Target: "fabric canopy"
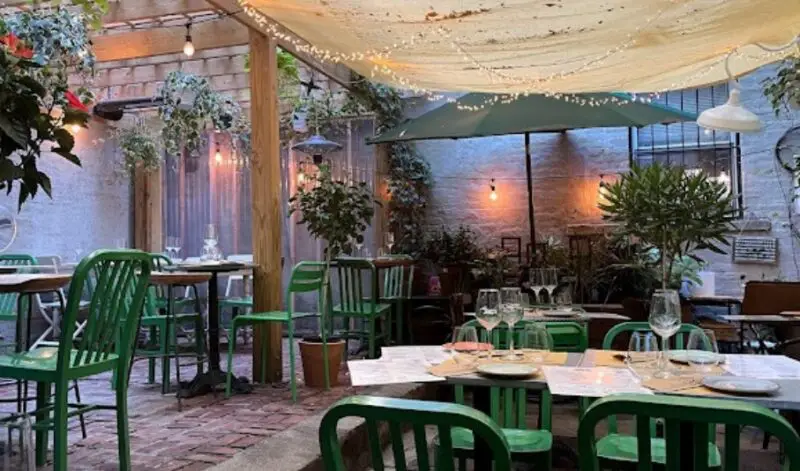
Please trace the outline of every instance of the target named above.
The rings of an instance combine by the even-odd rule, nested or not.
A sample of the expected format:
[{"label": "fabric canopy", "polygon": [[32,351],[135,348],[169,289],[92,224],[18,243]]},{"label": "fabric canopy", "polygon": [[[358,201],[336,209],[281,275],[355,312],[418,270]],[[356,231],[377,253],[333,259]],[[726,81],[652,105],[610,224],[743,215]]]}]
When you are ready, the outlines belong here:
[{"label": "fabric canopy", "polygon": [[627,100],[631,97],[625,95],[597,94],[579,95],[586,100],[604,101],[603,98],[614,97],[620,101],[594,106],[581,106],[575,103],[541,95],[529,95],[508,103],[497,103],[474,112],[461,111],[459,107],[476,105],[490,101],[491,94],[472,93],[459,98],[456,102],[446,104],[417,118],[409,120],[368,141],[375,144],[388,142],[448,138],[463,138],[537,132],[552,132],[573,129],[601,127],[639,127],[652,124],[664,124],[696,120],[695,115],[657,104],[650,104]]},{"label": "fabric canopy", "polygon": [[262,27],[269,28],[264,14],[315,46],[314,55],[339,59],[361,74],[382,82],[423,91],[476,91],[498,93],[600,92],[605,91],[651,92],[694,87],[725,80],[724,57],[736,49],[729,65],[736,76],[797,51],[769,53],[751,45],[756,42],[771,46],[789,43],[800,31],[800,0],[375,0],[239,0],[249,15],[259,17]]}]

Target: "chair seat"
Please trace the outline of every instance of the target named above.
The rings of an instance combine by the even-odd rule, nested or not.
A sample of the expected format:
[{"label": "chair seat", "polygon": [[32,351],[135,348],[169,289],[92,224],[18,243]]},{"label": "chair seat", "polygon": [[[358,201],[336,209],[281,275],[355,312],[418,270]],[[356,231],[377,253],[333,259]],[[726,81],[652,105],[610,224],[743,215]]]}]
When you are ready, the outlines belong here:
[{"label": "chair seat", "polygon": [[218,302],[221,307],[248,307],[253,308],[253,297],[238,297],[236,298],[229,298],[223,299]]},{"label": "chair seat", "polygon": [[[183,298],[179,299],[175,299],[173,302],[174,306],[177,308],[188,306],[192,306],[195,304],[195,300],[191,298]],[[166,309],[168,306],[168,299],[164,298],[157,298],[155,301],[157,309]]]},{"label": "chair seat", "polygon": [[[24,352],[5,355],[0,355],[0,377],[18,379],[25,379],[35,381],[46,380],[48,375],[55,375],[57,369],[58,347],[43,347]],[[110,352],[107,359],[76,367],[70,371],[70,378],[87,376],[105,371],[112,370],[116,367],[118,356]],[[70,363],[73,364],[78,353],[72,349]]]},{"label": "chair seat", "polygon": [[[599,458],[613,461],[638,462],[637,437],[633,436],[617,434],[609,434],[598,441],[596,445],[596,453]],[[652,462],[662,465],[666,463],[666,441],[662,438],[651,438],[651,454]],[[709,467],[718,468],[721,466],[721,455],[718,447],[712,443],[709,443]]]},{"label": "chair seat", "polygon": [[[358,308],[354,309],[349,305],[347,310],[341,305],[335,305],[333,308],[333,314],[354,317],[371,315],[371,311],[372,303],[369,301],[363,301]],[[392,306],[389,304],[375,304],[375,315],[381,315],[390,310]]]},{"label": "chair seat", "polygon": [[[167,316],[163,315],[151,315],[149,316],[143,316],[141,319],[141,326],[159,326],[167,323]],[[193,321],[202,316],[197,313],[183,313],[171,316],[176,323],[179,323],[187,321]]]},{"label": "chair seat", "polygon": [[[512,453],[536,453],[549,451],[552,447],[553,440],[551,432],[544,430],[535,430],[509,429],[503,428],[502,431],[508,443]],[[475,445],[473,433],[467,429],[459,427],[452,428],[452,440],[454,449],[467,450],[473,450]]]},{"label": "chair seat", "polygon": [[[238,315],[235,319],[237,323],[244,322],[288,322],[290,319],[289,313],[285,311],[268,311],[270,312],[265,312],[242,314]],[[319,313],[311,312],[296,312],[291,314],[291,319],[297,319],[311,317],[317,317]]]}]

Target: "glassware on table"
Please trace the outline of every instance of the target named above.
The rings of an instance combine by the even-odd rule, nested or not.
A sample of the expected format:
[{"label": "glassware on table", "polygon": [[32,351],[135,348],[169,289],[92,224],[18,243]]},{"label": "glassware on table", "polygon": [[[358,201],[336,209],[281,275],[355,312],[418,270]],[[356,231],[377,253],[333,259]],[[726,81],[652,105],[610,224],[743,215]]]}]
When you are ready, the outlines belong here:
[{"label": "glassware on table", "polygon": [[651,299],[650,312],[648,321],[651,328],[662,340],[662,347],[660,353],[659,351],[657,370],[653,377],[660,378],[667,378],[671,376],[670,372],[668,371],[666,353],[669,348],[669,338],[679,331],[681,324],[681,312],[679,296],[677,291],[673,290],[656,290]]},{"label": "glassware on table", "polygon": [[219,235],[215,224],[207,224],[204,235],[204,244],[210,246],[216,246],[218,242]]},{"label": "glassware on table", "polygon": [[489,343],[493,344],[492,330],[502,321],[500,309],[500,291],[496,289],[483,289],[479,291],[476,303],[476,308],[475,315],[480,325],[486,329]]},{"label": "glassware on table", "polygon": [[363,244],[364,238],[363,240],[363,235],[359,235],[355,237],[355,247],[356,253],[355,251],[354,256],[359,257],[362,255]]},{"label": "glassware on table", "polygon": [[178,261],[182,258],[180,256],[182,245],[182,241],[180,237],[175,236],[174,235],[172,245],[173,243],[174,256],[174,260],[172,261]]},{"label": "glassware on table", "polygon": [[552,350],[551,338],[546,328],[543,324],[536,323],[532,323],[525,326],[524,330],[520,333],[519,340],[519,347],[526,350],[533,350],[533,362],[544,362],[548,352]]},{"label": "glassware on table", "polygon": [[516,287],[507,287],[500,290],[500,308],[502,320],[508,325],[509,331],[509,353],[507,356],[508,359],[515,359],[514,344],[514,327],[516,323],[520,321],[523,317],[522,296],[521,289]]},{"label": "glassware on table", "polygon": [[540,297],[540,292],[543,286],[540,269],[529,269],[529,285],[531,290],[534,294],[534,298],[532,301],[533,304],[541,304]]},{"label": "glassware on table", "polygon": [[640,376],[644,376],[637,372],[637,365],[652,365],[652,360],[657,359],[659,350],[657,336],[652,332],[633,332],[630,337],[627,354],[625,360],[626,366]]},{"label": "glassware on table", "polygon": [[384,236],[385,240],[385,244],[388,248],[387,254],[392,254],[392,249],[395,243],[395,237],[393,232],[387,232]]},{"label": "glassware on table", "polygon": [[474,352],[478,350],[479,346],[477,330],[474,326],[458,326],[454,328],[451,340],[449,352],[454,361],[458,362],[457,354],[461,352]]},{"label": "glassware on table", "polygon": [[719,353],[717,341],[713,330],[703,329],[697,329],[690,332],[686,352],[688,362],[696,371],[709,372],[720,363],[721,359]]},{"label": "glassware on table", "polygon": [[568,287],[566,287],[554,295],[554,304],[560,308],[567,309],[571,310],[573,302],[572,303],[571,289]]},{"label": "glassware on table", "polygon": [[548,295],[548,301],[550,304],[554,304],[553,294],[558,285],[558,270],[554,268],[548,268],[546,269],[542,269],[542,273],[543,287],[546,291]]},{"label": "glassware on table", "polygon": [[85,248],[81,247],[83,246],[79,246],[73,250],[74,263],[79,263],[81,260],[85,252]]}]

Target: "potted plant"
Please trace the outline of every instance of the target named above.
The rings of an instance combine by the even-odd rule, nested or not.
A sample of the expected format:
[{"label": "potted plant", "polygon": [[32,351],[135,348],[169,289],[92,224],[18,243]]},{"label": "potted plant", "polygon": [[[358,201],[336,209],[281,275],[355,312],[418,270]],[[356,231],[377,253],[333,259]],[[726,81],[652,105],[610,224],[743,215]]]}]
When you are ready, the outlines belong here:
[{"label": "potted plant", "polygon": [[732,224],[739,212],[732,206],[733,196],[724,184],[710,179],[702,172],[694,174],[686,173],[682,168],[665,166],[657,163],[646,167],[634,166],[630,172],[614,183],[604,185],[606,202],[599,205],[605,220],[618,224],[625,235],[638,241],[644,251],[658,250],[657,257],[660,273],[659,279],[663,289],[669,288],[672,274],[676,266],[682,267],[686,257],[703,262],[696,252],[703,250],[724,254],[723,247],[730,245],[725,235],[733,228]]},{"label": "potted plant", "polygon": [[[351,253],[350,240],[363,241],[363,232],[367,229],[374,214],[374,201],[372,192],[365,182],[353,183],[333,180],[328,164],[321,164],[316,176],[310,179],[308,185],[301,186],[295,195],[290,198],[290,214],[297,212],[301,215],[298,224],[304,224],[311,235],[326,242],[325,260],[329,273],[330,261],[340,254]],[[308,386],[319,387],[324,385],[322,329],[326,320],[325,313],[321,313],[319,335],[303,338],[300,345],[305,381]],[[332,384],[336,384],[345,344],[340,338],[327,337],[329,377]],[[329,309],[327,297],[330,291],[326,288],[323,293],[323,309]]]},{"label": "potted plant", "polygon": [[123,170],[132,177],[137,168],[149,172],[159,169],[163,160],[162,148],[158,129],[151,128],[143,119],[137,119],[131,124],[118,127],[111,132],[112,138],[116,140],[123,157]]},{"label": "potted plant", "polygon": [[768,98],[777,116],[783,108],[789,110],[789,107],[800,109],[800,56],[790,56],[781,63],[774,77],[770,77],[764,81],[764,93]]}]

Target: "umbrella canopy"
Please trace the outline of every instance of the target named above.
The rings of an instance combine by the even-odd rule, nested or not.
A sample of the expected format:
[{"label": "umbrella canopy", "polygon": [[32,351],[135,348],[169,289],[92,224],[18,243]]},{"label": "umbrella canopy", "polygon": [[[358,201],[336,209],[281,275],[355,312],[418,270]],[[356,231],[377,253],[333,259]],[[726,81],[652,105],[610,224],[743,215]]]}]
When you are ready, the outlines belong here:
[{"label": "umbrella canopy", "polygon": [[[573,129],[605,127],[639,127],[654,124],[663,124],[696,120],[696,115],[658,104],[633,101],[627,94],[580,94],[570,101],[541,95],[530,95],[508,103],[493,102],[494,94],[470,93],[451,103],[446,104],[417,118],[409,120],[369,140],[372,144],[402,141],[451,138],[462,138],[545,132],[558,132]],[[588,103],[606,101],[607,103],[594,106],[582,106],[574,101]],[[463,110],[459,107],[485,107],[476,111]],[[615,98],[616,103],[607,101],[611,98]]]}]

